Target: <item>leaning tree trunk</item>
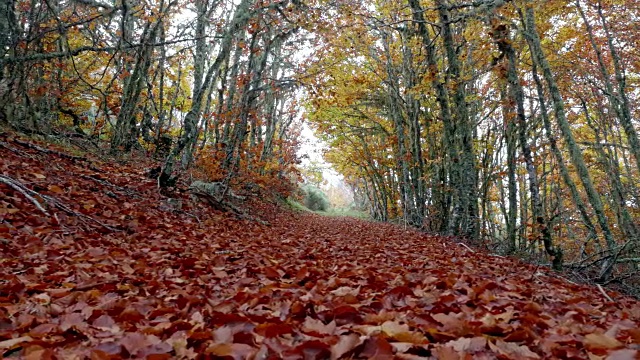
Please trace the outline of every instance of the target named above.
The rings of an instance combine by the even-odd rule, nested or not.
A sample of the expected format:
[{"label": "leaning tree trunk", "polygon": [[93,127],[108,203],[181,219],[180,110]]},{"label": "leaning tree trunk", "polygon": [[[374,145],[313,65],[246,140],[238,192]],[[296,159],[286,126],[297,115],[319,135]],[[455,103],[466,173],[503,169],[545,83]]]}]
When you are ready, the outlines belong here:
[{"label": "leaning tree trunk", "polygon": [[555,158],[562,177],[564,182],[567,186],[573,202],[577,208],[588,231],[588,235],[584,243],[586,247],[591,240],[595,241],[596,250],[600,252],[600,244],[597,238],[596,229],[588,213],[587,208],[579,193],[576,183],[570,175],[569,171],[565,163],[564,158],[557,144],[555,136],[553,134],[549,114],[544,96],[544,90],[536,68],[535,61],[532,65],[532,76],[536,85],[536,90],[545,132],[549,141],[552,152]]},{"label": "leaning tree trunk", "polygon": [[167,157],[162,168],[158,181],[160,187],[172,186],[177,180],[179,175],[174,176],[173,172],[177,159],[182,153],[185,148],[193,149],[194,145],[197,140],[198,130],[197,126],[200,118],[206,91],[218,73],[227,56],[229,55],[236,33],[241,31],[245,28],[253,14],[251,8],[252,0],[243,0],[238,6],[230,25],[223,34],[219,53],[212,65],[208,69],[205,77],[200,87],[195,89],[193,96],[191,108],[185,117],[184,122],[184,130],[176,145]]},{"label": "leaning tree trunk", "polygon": [[616,49],[603,12],[600,3],[597,5],[598,9],[598,13],[607,39],[607,42],[613,62],[616,80],[618,84],[618,94],[614,91],[614,86],[611,81],[609,72],[604,61],[602,51],[595,38],[593,28],[582,7],[580,0],[576,0],[576,6],[580,15],[584,22],[591,45],[595,52],[601,77],[605,87],[605,94],[612,109],[621,123],[629,143],[631,152],[636,161],[636,166],[640,167],[640,142],[636,131],[631,120],[630,106],[626,90],[626,80],[620,62],[620,58]]},{"label": "leaning tree trunk", "polygon": [[152,43],[154,43],[159,24],[159,20],[156,24],[147,23],[141,37],[143,45],[138,49],[138,53],[135,65],[132,74],[126,78],[123,94],[121,108],[117,118],[116,125],[111,143],[111,151],[115,152],[122,148],[127,152],[131,150],[137,141],[137,114],[142,90],[146,85],[154,49]]},{"label": "leaning tree trunk", "polygon": [[518,120],[518,136],[528,176],[529,187],[529,191],[531,195],[531,204],[533,219],[536,225],[535,232],[536,236],[536,240],[543,243],[546,252],[552,260],[552,265],[555,270],[562,270],[562,251],[559,247],[554,247],[552,240],[547,218],[545,214],[540,194],[538,177],[530,146],[528,145],[527,126],[524,104],[524,92],[518,76],[516,61],[516,54],[511,44],[511,40],[508,35],[509,27],[503,24],[493,24],[491,34],[502,53],[506,55],[507,71],[507,81],[509,85],[508,95],[515,102],[516,108],[516,116]]},{"label": "leaning tree trunk", "polygon": [[587,124],[593,131],[595,138],[594,146],[610,182],[611,182],[611,195],[610,203],[617,213],[618,222],[628,240],[638,241],[638,231],[628,210],[627,201],[618,165],[604,150],[602,145],[602,141],[599,130],[593,122],[585,100],[580,96],[580,100]]},{"label": "leaning tree trunk", "polygon": [[[594,210],[600,226],[605,236],[605,241],[609,251],[615,251],[616,244],[610,229],[601,198],[594,185],[585,162],[581,151],[576,142],[570,125],[566,118],[565,109],[565,105],[550,66],[542,49],[541,42],[535,24],[534,11],[530,3],[526,4],[524,17],[525,23],[525,36],[528,41],[534,63],[542,69],[544,79],[547,83],[551,95],[558,124],[570,153],[571,159]],[[612,270],[613,263],[604,262],[600,276],[601,281],[609,278]]]},{"label": "leaning tree trunk", "polygon": [[607,38],[607,42],[614,67],[616,81],[618,86],[618,95],[620,98],[620,120],[628,140],[631,151],[636,161],[636,166],[640,171],[640,140],[632,122],[629,99],[627,93],[626,78],[621,64],[622,60],[613,42],[613,38],[602,10],[601,0],[599,0],[597,6],[598,14],[600,18],[603,29]]}]

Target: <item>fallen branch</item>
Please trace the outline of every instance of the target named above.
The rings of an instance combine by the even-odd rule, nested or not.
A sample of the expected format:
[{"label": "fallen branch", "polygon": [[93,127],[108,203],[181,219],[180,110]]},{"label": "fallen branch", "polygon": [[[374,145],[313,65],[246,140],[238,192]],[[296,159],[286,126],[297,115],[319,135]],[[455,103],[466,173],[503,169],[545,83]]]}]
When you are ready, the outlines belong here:
[{"label": "fallen branch", "polygon": [[28,199],[43,213],[48,216],[51,216],[44,208],[34,197],[39,197],[47,202],[51,203],[52,205],[68,214],[81,218],[83,220],[93,222],[109,230],[114,232],[118,230],[91,217],[74,211],[58,200],[50,196],[41,194],[33,190],[27,188],[22,184],[16,180],[0,174],[0,182],[4,183],[8,185],[25,196]]},{"label": "fallen branch", "polygon": [[0,146],[1,146],[14,153],[18,155],[31,158],[31,156],[27,153],[18,149],[11,147],[8,143],[0,141]]},{"label": "fallen branch", "polygon": [[18,144],[24,147],[32,149],[43,153],[56,155],[66,159],[77,161],[86,161],[87,159],[82,157],[76,156],[71,155],[57,151],[44,148],[28,142],[22,141],[18,139],[13,140]]},{"label": "fallen branch", "polygon": [[530,277],[529,281],[533,280],[533,279],[538,273],[538,271],[540,267],[539,263],[536,267],[536,268],[532,274],[531,279]]},{"label": "fallen branch", "polygon": [[45,195],[41,195],[45,200],[49,201],[59,209],[70,215],[75,216],[86,221],[94,222],[95,223],[113,232],[119,231],[117,229],[112,227],[94,218],[75,211],[70,208],[56,199],[50,196]]},{"label": "fallen branch", "polygon": [[192,194],[195,196],[205,200],[216,209],[224,212],[228,212],[233,213],[237,218],[247,220],[254,221],[266,226],[271,225],[267,222],[258,218],[250,216],[240,209],[231,203],[219,200],[216,197],[204,192],[191,190]]},{"label": "fallen branch", "polygon": [[0,175],[0,182],[1,182],[11,187],[15,190],[19,192],[32,203],[36,206],[36,208],[49,217],[49,214],[40,203],[40,202],[35,199],[31,194],[40,195],[37,193],[27,188],[16,180],[9,177],[3,176],[5,175]]}]

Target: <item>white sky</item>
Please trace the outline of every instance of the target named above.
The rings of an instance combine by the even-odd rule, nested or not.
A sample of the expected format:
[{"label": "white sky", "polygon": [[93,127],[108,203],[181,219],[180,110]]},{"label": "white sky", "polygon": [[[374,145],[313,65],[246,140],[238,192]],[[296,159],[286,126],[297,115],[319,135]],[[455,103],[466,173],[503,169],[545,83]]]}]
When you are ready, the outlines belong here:
[{"label": "white sky", "polygon": [[334,186],[340,186],[343,182],[343,176],[339,174],[333,169],[331,165],[324,160],[322,155],[323,151],[327,146],[319,139],[315,135],[313,131],[305,121],[301,133],[301,146],[298,152],[299,158],[306,155],[308,158],[302,158],[302,166],[308,166],[312,161],[323,166],[323,177],[330,184]]}]

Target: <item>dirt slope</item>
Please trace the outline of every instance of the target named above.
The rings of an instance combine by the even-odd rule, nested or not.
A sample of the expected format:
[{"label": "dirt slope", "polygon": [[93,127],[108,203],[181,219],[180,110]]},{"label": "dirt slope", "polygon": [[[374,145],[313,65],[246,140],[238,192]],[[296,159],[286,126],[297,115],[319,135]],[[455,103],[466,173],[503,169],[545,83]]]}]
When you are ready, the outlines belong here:
[{"label": "dirt slope", "polygon": [[[640,346],[640,303],[610,292],[611,303],[599,289],[572,284],[542,269],[474,251],[453,242],[388,225],[343,218],[329,218],[288,212],[267,204],[254,205],[253,215],[267,222],[269,226],[222,213],[181,195],[180,201],[172,201],[158,193],[154,181],[145,177],[143,167],[117,165],[33,148],[6,136],[0,136],[0,263],[0,353],[9,358],[48,359],[188,358],[323,359],[335,358],[540,359],[637,359]],[[40,211],[27,196],[42,205]]]}]

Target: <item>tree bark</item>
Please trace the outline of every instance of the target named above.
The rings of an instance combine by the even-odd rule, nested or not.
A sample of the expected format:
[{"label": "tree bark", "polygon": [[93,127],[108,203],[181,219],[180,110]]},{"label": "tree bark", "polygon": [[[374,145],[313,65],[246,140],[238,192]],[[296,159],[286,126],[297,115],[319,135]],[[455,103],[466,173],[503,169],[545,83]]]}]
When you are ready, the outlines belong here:
[{"label": "tree bark", "polygon": [[[577,171],[588,198],[595,212],[600,226],[604,234],[606,243],[608,250],[613,251],[616,245],[608,223],[601,198],[594,185],[583,157],[582,153],[577,144],[569,123],[566,118],[565,109],[565,105],[550,66],[542,49],[540,39],[535,24],[534,10],[529,1],[525,6],[525,11],[524,15],[525,23],[525,36],[529,44],[533,60],[542,69],[544,78],[548,86],[554,106],[557,122],[569,151],[572,162]],[[610,275],[612,268],[609,263],[604,263],[600,276],[601,280],[606,280]]]},{"label": "tree bark", "polygon": [[560,271],[562,268],[562,262],[563,258],[561,249],[554,246],[549,228],[548,218],[544,212],[544,209],[540,195],[538,175],[530,147],[528,144],[527,125],[524,104],[524,92],[518,76],[516,53],[511,44],[511,40],[508,34],[509,28],[503,24],[497,23],[497,19],[493,18],[491,33],[501,52],[506,55],[507,71],[507,81],[509,85],[509,97],[515,102],[516,108],[516,117],[518,121],[518,137],[528,176],[529,188],[533,219],[535,223],[535,241],[543,243],[546,252],[552,260],[552,265],[554,269]]}]

